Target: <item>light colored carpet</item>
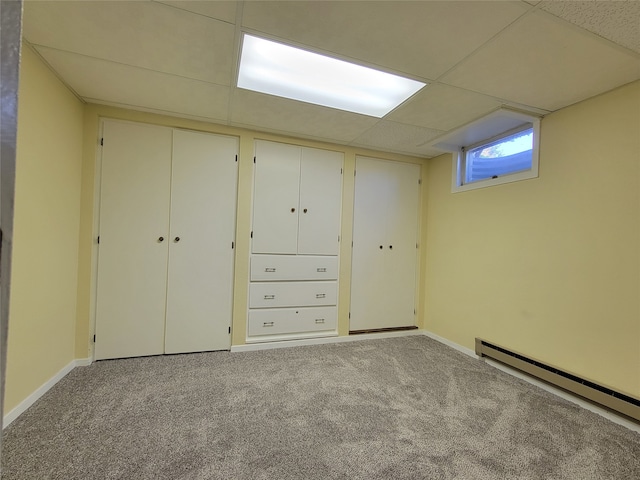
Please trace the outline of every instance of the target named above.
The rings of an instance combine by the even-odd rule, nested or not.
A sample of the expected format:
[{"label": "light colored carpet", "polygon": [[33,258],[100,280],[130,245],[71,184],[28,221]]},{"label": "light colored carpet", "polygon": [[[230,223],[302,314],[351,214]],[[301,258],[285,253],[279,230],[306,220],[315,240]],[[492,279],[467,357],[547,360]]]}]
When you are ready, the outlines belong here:
[{"label": "light colored carpet", "polygon": [[640,479],[640,435],[425,337],[416,336],[244,353],[220,352],[105,361],[74,370],[4,431],[3,463],[4,480],[49,479],[157,479],[346,479],[536,479]]}]

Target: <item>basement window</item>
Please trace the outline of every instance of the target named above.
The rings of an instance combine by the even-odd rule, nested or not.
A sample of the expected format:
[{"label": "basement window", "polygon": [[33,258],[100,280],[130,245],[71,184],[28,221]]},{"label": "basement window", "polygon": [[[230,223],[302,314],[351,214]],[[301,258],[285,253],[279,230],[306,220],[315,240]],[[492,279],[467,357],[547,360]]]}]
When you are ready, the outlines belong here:
[{"label": "basement window", "polygon": [[461,168],[464,178],[463,185],[490,179],[496,179],[518,173],[531,172],[533,164],[533,128],[528,128],[516,132],[504,134],[497,139],[467,148],[463,148],[460,153]]},{"label": "basement window", "polygon": [[538,152],[540,124],[540,117],[534,114],[504,107],[435,139],[431,144],[435,149],[453,153],[452,193],[481,188],[538,177]]}]

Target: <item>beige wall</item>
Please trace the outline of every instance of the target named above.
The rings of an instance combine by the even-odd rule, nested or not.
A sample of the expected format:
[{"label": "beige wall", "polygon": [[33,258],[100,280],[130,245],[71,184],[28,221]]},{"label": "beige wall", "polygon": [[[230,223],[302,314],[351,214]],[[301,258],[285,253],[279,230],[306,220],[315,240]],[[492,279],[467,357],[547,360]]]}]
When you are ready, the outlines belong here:
[{"label": "beige wall", "polygon": [[640,398],[640,82],[629,85],[562,110],[544,118],[540,127],[540,178],[455,194],[450,193],[452,169],[449,155],[428,161],[427,260],[424,288],[426,307],[425,328],[460,345],[473,349],[475,337],[480,337]]},{"label": "beige wall", "polygon": [[[351,242],[353,214],[355,155],[361,155],[420,164],[425,168],[423,159],[287,137],[185,119],[98,105],[87,105],[85,109],[82,202],[79,267],[78,302],[76,334],[76,357],[83,358],[92,355],[92,336],[95,325],[95,271],[97,263],[97,249],[98,215],[94,208],[99,189],[99,175],[96,175],[99,158],[98,154],[100,118],[112,118],[237,136],[240,140],[235,272],[233,320],[232,325],[232,345],[241,345],[245,343],[246,334],[251,218],[251,204],[253,185],[253,169],[254,143],[257,138],[344,152],[344,169],[342,227],[340,258],[338,322],[339,335],[347,335],[349,328]],[[422,304],[418,303],[418,318],[422,318]]]},{"label": "beige wall", "polygon": [[83,105],[54,75],[28,46],[23,46],[19,96],[14,237],[6,381],[5,412],[9,411],[67,365],[75,358],[74,353],[78,252],[79,212],[82,152]]}]

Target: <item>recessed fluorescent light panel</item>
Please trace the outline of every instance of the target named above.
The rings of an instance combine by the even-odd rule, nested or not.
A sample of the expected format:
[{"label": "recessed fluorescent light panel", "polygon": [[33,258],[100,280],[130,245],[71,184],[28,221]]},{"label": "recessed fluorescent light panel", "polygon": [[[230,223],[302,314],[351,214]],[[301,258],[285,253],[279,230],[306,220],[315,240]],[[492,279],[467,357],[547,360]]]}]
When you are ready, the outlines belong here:
[{"label": "recessed fluorescent light panel", "polygon": [[376,117],[383,117],[427,84],[293,47],[245,34],[243,43],[237,87],[263,93]]}]

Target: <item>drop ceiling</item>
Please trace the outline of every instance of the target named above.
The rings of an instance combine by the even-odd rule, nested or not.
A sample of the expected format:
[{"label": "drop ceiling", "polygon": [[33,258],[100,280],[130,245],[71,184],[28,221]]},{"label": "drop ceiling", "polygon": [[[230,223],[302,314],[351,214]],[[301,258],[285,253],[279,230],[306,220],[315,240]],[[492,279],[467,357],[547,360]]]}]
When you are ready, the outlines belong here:
[{"label": "drop ceiling", "polygon": [[[640,79],[640,1],[332,1],[244,1],[24,1],[23,32],[25,39],[83,101],[190,118],[250,129],[429,158],[441,152],[431,145],[441,136],[504,105],[542,115]],[[235,87],[241,39],[244,32],[278,41],[428,83],[426,87],[383,118],[375,118],[244,90]]]}]

